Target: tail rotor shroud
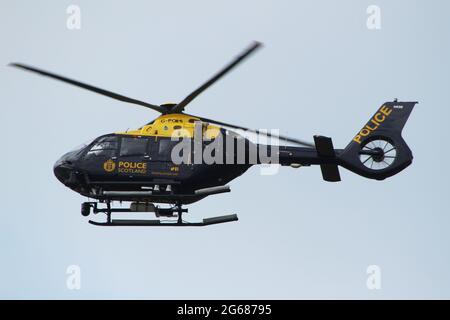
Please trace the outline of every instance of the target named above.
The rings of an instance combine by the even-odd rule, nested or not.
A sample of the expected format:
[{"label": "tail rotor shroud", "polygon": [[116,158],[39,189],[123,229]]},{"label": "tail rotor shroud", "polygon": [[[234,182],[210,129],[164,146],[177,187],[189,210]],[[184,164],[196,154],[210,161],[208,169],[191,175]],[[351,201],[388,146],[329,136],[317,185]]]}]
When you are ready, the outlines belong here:
[{"label": "tail rotor shroud", "polygon": [[397,151],[396,147],[392,143],[385,139],[381,138],[378,138],[370,141],[365,142],[361,149],[359,158],[362,164],[369,169],[374,170],[382,170],[386,169],[391,166],[395,162],[397,155]]}]

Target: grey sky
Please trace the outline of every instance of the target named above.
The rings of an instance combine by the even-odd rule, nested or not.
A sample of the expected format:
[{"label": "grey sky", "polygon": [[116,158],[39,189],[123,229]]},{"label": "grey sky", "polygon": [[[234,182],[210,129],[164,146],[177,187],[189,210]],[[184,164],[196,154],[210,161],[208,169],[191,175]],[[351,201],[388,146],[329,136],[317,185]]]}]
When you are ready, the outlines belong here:
[{"label": "grey sky", "polygon": [[[450,298],[448,183],[448,138],[450,57],[450,4],[446,1],[146,1],[0,1],[0,119],[4,134],[0,167],[2,171],[0,241],[0,298],[154,298]],[[368,180],[342,169],[342,182],[335,184],[322,181],[319,167],[298,169],[282,168],[276,176],[261,176],[257,167],[231,183],[232,193],[210,197],[189,207],[188,220],[237,212],[240,222],[199,229],[103,228],[91,226],[78,212],[83,198],[61,185],[52,174],[53,163],[64,153],[80,143],[105,133],[139,127],[158,115],[151,110],[119,102],[39,76],[5,66],[12,61],[27,63],[155,104],[179,101],[254,40],[264,42],[264,48],[189,105],[187,112],[251,127],[280,129],[280,133],[312,141],[313,134],[331,135],[336,147],[344,147],[383,102],[394,99],[419,101],[403,133],[415,157],[413,164],[402,173],[382,182]],[[377,264],[382,269],[382,290],[370,290],[366,286],[366,267]],[[66,267],[79,264],[82,273],[81,290],[66,289]],[[366,29],[366,8],[373,3],[381,7],[381,30]],[[81,9],[81,30],[66,29],[66,7],[76,3]]]}]

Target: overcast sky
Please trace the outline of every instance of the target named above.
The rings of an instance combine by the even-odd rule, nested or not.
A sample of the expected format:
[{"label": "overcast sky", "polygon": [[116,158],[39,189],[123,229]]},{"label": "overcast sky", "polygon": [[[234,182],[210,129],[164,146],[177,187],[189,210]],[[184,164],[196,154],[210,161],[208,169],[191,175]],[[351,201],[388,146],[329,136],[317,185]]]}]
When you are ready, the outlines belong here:
[{"label": "overcast sky", "polygon": [[[2,174],[0,240],[0,298],[148,298],[153,299],[186,298],[450,298],[450,247],[448,200],[448,135],[450,62],[450,4],[446,1],[196,1],[0,1],[0,116],[3,135],[0,162]],[[90,225],[79,213],[84,198],[58,183],[52,172],[53,163],[69,149],[101,134],[136,128],[157,116],[153,110],[123,103],[6,66],[12,60],[40,67],[154,104],[179,101],[249,44],[254,39],[265,43],[265,47],[189,105],[187,112],[250,127],[280,129],[280,133],[311,141],[314,134],[332,136],[336,148],[344,147],[383,102],[394,99],[419,101],[403,133],[415,157],[413,164],[398,175],[382,182],[365,179],[341,168],[342,183],[324,183],[318,167],[295,169],[282,167],[276,175],[262,175],[256,166],[231,183],[232,193],[212,196],[189,207],[186,219],[194,221],[213,216],[238,213],[239,222],[202,228],[101,228]],[[368,290],[366,269],[373,264],[381,270],[381,290]],[[74,265],[81,269],[81,289],[71,291],[67,286],[67,267]],[[81,29],[68,29],[66,8],[74,3],[81,11]],[[377,5],[381,11],[380,29],[367,28],[369,5]]]}]

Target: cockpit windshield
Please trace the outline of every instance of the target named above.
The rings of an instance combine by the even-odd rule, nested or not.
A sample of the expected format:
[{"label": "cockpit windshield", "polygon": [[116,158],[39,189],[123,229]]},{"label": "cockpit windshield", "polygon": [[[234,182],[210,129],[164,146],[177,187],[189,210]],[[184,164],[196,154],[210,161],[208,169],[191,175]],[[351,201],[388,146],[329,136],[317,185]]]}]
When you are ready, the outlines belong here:
[{"label": "cockpit windshield", "polygon": [[90,139],[90,140],[75,147],[71,150],[69,151],[71,152],[75,152],[80,151],[86,147],[94,141],[96,139]]},{"label": "cockpit windshield", "polygon": [[111,157],[115,155],[118,147],[118,138],[115,136],[107,136],[102,138],[101,138],[91,146],[89,150],[86,155],[87,157],[100,156],[107,157]]}]

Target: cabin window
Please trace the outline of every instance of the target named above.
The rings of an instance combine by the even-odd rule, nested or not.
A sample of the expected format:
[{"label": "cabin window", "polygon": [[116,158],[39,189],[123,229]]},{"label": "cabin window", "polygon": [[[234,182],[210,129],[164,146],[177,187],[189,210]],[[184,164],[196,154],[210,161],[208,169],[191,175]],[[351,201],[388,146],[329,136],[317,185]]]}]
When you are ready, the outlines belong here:
[{"label": "cabin window", "polygon": [[171,153],[174,146],[179,143],[178,139],[173,141],[169,138],[161,138],[157,140],[157,142],[155,150],[154,160],[163,161],[171,161]]},{"label": "cabin window", "polygon": [[120,156],[142,156],[146,154],[147,152],[147,144],[148,140],[144,138],[129,138],[127,137],[122,139],[120,151]]},{"label": "cabin window", "polygon": [[158,150],[158,154],[161,158],[161,156],[170,155],[173,143],[172,143],[171,139],[161,139],[159,142]]},{"label": "cabin window", "polygon": [[171,138],[161,138],[157,140],[152,153],[152,159],[156,161],[163,161],[172,162],[172,150],[176,145],[181,144],[178,149],[179,153],[174,155],[176,157],[182,157],[184,163],[187,164],[191,163],[192,156],[192,143],[191,139],[184,138],[182,139],[176,139],[172,140]]}]

